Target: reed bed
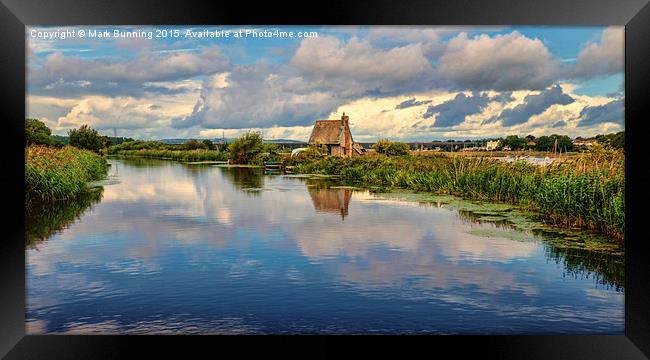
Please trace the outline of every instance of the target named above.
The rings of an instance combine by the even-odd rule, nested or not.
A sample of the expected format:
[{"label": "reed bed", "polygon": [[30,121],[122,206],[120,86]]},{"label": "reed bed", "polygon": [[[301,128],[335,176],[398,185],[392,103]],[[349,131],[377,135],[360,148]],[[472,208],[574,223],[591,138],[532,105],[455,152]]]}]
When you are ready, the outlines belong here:
[{"label": "reed bed", "polygon": [[188,162],[193,161],[226,161],[228,158],[228,154],[226,151],[198,149],[194,150],[179,150],[157,149],[141,149],[137,150],[122,150],[115,152],[115,154],[127,156],[135,156],[149,158],[154,158],[172,160],[184,161]]},{"label": "reed bed", "polygon": [[296,173],[338,175],[344,178],[368,184],[461,196],[465,198],[519,204],[538,211],[558,226],[592,229],[623,240],[625,230],[624,185],[624,156],[621,150],[598,150],[565,158],[543,167],[520,161],[509,163],[487,157],[434,155],[389,157],[377,156],[362,158],[350,158],[330,157],[306,160],[292,160]]},{"label": "reed bed", "polygon": [[28,205],[35,202],[44,202],[74,198],[85,191],[87,183],[104,178],[108,167],[106,160],[102,157],[90,151],[82,150],[68,146],[60,149],[42,146],[30,146],[25,149],[25,200]]}]

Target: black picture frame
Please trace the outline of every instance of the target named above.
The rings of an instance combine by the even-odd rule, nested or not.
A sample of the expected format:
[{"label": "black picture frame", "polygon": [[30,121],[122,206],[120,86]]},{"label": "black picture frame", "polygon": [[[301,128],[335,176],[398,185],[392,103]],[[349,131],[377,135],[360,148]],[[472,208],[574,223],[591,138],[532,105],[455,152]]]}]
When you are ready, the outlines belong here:
[{"label": "black picture frame", "polygon": [[[54,2],[14,0],[0,0],[0,89],[3,118],[3,164],[0,179],[3,185],[4,235],[0,241],[0,275],[3,279],[0,294],[0,355],[10,359],[37,358],[122,358],[131,356],[134,347],[184,353],[189,349],[222,349],[233,341],[201,336],[25,336],[24,175],[25,61],[25,25],[215,24],[220,25],[253,24],[317,24],[370,25],[374,24],[433,25],[625,25],[625,97],[627,217],[626,235],[625,336],[432,336],[425,339],[426,347],[441,354],[450,349],[455,357],[478,350],[484,357],[506,359],[641,359],[650,357],[650,262],[647,258],[649,246],[643,226],[643,205],[648,203],[648,192],[644,188],[649,182],[645,153],[644,132],[650,92],[650,6],[646,0],[551,0],[433,1],[383,1],[363,2],[335,1],[323,3],[264,2],[256,5],[247,2],[163,1],[134,1],[67,0]],[[265,350],[287,350],[286,341],[272,336]],[[319,354],[338,349],[329,340],[319,346]],[[371,336],[375,344],[382,343],[376,350],[389,346]]]}]

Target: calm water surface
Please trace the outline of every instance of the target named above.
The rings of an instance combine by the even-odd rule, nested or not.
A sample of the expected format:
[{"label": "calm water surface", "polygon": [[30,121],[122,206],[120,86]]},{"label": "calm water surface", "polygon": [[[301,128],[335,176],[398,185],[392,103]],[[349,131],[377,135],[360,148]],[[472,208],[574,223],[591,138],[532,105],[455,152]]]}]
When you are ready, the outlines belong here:
[{"label": "calm water surface", "polygon": [[[480,214],[453,209],[435,202],[405,201],[312,179],[263,175],[259,169],[234,168],[140,159],[112,159],[109,182],[80,203],[28,214],[27,279],[27,333],[47,333],[437,333],[489,334],[594,333],[622,334],[624,330],[624,301],[622,253],[562,245],[564,240],[553,233],[514,230],[502,221],[481,221]],[[569,240],[579,245],[586,241],[575,236]]]}]

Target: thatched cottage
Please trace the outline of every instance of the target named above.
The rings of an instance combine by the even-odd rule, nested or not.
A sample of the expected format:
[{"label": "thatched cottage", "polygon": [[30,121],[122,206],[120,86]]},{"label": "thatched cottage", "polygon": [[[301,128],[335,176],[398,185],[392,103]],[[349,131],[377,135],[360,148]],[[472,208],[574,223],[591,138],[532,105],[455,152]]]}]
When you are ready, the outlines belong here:
[{"label": "thatched cottage", "polygon": [[316,120],[309,140],[309,144],[323,144],[327,146],[327,154],[331,155],[347,157],[356,156],[361,156],[365,151],[362,146],[354,142],[352,136],[349,126],[349,118],[344,112],[340,120]]}]

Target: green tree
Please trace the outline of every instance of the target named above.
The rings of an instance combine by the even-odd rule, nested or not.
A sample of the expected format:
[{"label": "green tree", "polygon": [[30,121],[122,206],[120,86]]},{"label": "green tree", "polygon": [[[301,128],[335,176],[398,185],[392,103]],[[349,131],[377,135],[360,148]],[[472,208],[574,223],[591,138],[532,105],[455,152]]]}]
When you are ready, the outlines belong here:
[{"label": "green tree", "polygon": [[249,164],[257,155],[263,151],[264,147],[262,136],[260,132],[250,131],[244,134],[229,144],[228,147],[229,159],[236,164]]},{"label": "green tree", "polygon": [[35,144],[38,145],[53,145],[54,143],[50,137],[51,131],[45,124],[45,123],[37,119],[26,119],[25,124],[25,145],[27,146]]},{"label": "green tree", "polygon": [[598,135],[594,138],[605,147],[617,149],[623,149],[625,145],[625,140],[624,131],[603,135]]},{"label": "green tree", "polygon": [[553,140],[548,136],[541,136],[536,139],[536,144],[535,149],[539,151],[548,151],[552,148],[553,144]]},{"label": "green tree", "polygon": [[553,141],[553,142],[557,141],[557,151],[567,152],[568,151],[572,151],[574,147],[572,139],[566,135],[560,135],[554,134],[550,136]]},{"label": "green tree", "polygon": [[202,143],[195,139],[191,139],[184,143],[183,148],[186,150],[191,150],[202,149],[206,146]]},{"label": "green tree", "polygon": [[525,148],[527,143],[527,140],[516,135],[509,135],[503,140],[501,142],[502,147],[508,146],[512,150],[517,150]]},{"label": "green tree", "polygon": [[50,139],[54,142],[55,146],[59,147],[61,146],[68,145],[69,143],[69,139],[67,136],[55,135],[50,135]]},{"label": "green tree", "polygon": [[102,146],[102,148],[107,148],[111,146],[111,141],[110,137],[106,136],[101,136]]},{"label": "green tree", "polygon": [[308,146],[306,150],[299,154],[303,155],[301,156],[312,157],[320,157],[326,155],[327,155],[327,146],[318,142],[314,142],[316,143],[312,143],[308,144]]},{"label": "green tree", "polygon": [[202,143],[205,149],[210,150],[214,148],[214,145],[212,141],[208,139],[206,139],[202,141]]},{"label": "green tree", "polygon": [[610,143],[610,144],[613,148],[620,149],[624,149],[625,145],[625,133],[626,132],[622,131],[612,135],[612,139]]},{"label": "green tree", "polygon": [[99,153],[100,149],[104,148],[107,144],[105,139],[97,133],[97,131],[84,124],[78,129],[72,129],[68,131],[69,141],[70,145],[81,149],[85,149],[93,151]]},{"label": "green tree", "polygon": [[390,156],[405,155],[409,153],[410,148],[408,144],[401,142],[393,142],[387,139],[379,139],[372,147],[377,153],[384,154]]}]

